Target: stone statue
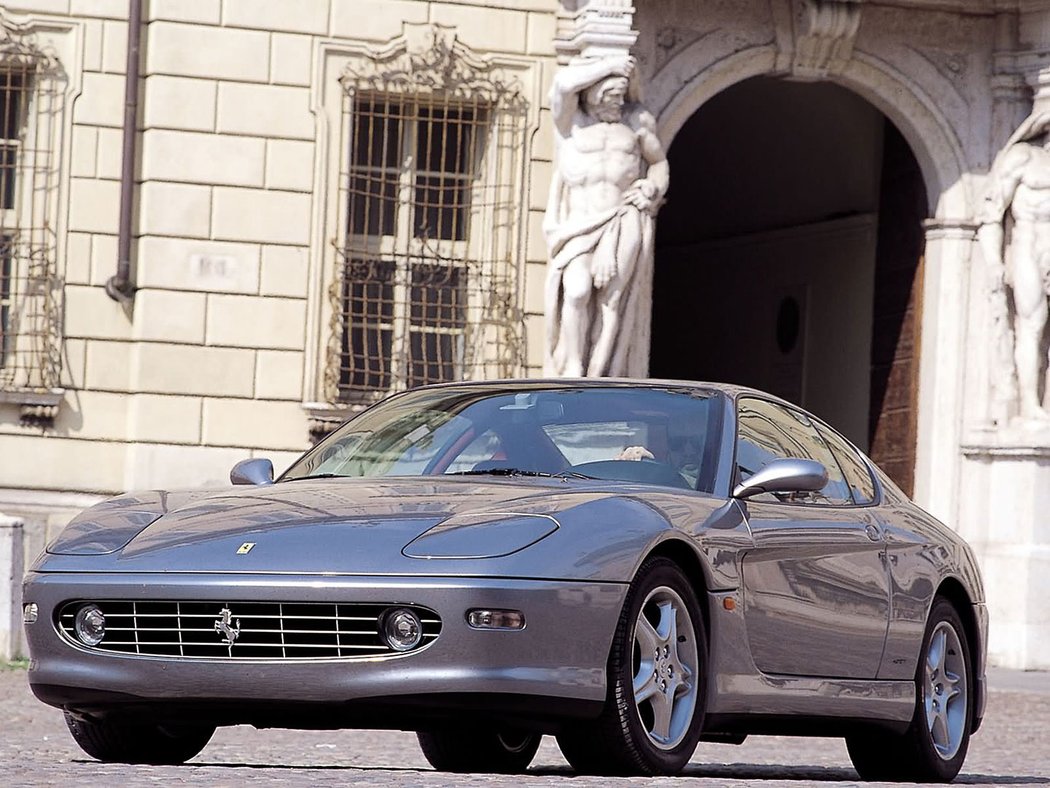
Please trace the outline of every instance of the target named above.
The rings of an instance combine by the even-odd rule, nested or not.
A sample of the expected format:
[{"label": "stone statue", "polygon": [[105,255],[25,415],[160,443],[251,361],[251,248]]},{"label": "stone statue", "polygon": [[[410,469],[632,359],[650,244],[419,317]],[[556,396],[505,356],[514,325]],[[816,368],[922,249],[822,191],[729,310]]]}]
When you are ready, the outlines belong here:
[{"label": "stone statue", "polygon": [[[987,265],[992,308],[994,355],[991,377],[1000,399],[1017,399],[1020,417],[1027,421],[1050,421],[1050,389],[1047,379],[1044,332],[1048,321],[1048,297],[1050,293],[1050,120],[1050,111],[1032,113],[1018,128],[993,163],[978,231],[978,238]],[[1016,368],[1016,393],[1013,389],[1014,372]]]},{"label": "stone statue", "polygon": [[545,373],[554,376],[645,376],[648,371],[648,323],[642,311],[650,308],[654,229],[654,218],[668,187],[668,163],[656,134],[654,117],[639,104],[635,58],[628,55],[578,59],[558,71],[550,94],[556,137],[555,168],[544,224],[550,255],[546,286],[546,330]]}]

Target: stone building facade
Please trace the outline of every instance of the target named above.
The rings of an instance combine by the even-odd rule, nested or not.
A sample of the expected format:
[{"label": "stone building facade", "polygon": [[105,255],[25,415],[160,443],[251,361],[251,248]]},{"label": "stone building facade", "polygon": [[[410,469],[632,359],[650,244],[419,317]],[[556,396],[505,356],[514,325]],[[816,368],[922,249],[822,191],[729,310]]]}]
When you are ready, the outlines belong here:
[{"label": "stone building facade", "polygon": [[656,377],[735,380],[773,390],[818,411],[862,446],[926,507],[966,535],[982,557],[993,625],[992,660],[1017,667],[1050,667],[1050,527],[1050,433],[1019,415],[995,328],[1014,319],[1009,299],[1002,314],[978,239],[989,173],[997,154],[1050,90],[1050,1],[1019,0],[297,0],[147,0],[142,8],[131,218],[130,294],[116,298],[129,11],[128,0],[8,0],[0,5],[0,294],[3,364],[0,368],[0,511],[24,520],[24,551],[31,557],[74,511],[107,493],[133,488],[221,483],[232,464],[251,455],[286,463],[338,419],[391,390],[434,380],[539,374],[543,363],[546,245],[541,228],[551,180],[554,138],[547,95],[556,70],[572,58],[632,52],[670,164],[671,186],[657,223],[651,309],[650,374]]}]

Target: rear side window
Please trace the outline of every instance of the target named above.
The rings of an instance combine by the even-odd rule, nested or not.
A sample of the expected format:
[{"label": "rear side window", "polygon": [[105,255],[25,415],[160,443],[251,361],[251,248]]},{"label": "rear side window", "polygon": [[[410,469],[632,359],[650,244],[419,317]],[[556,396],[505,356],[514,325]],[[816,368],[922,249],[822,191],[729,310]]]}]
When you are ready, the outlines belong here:
[{"label": "rear side window", "polygon": [[822,424],[816,423],[817,428],[820,434],[829,445],[844,474],[853,496],[854,500],[857,504],[869,504],[875,500],[875,487],[870,470],[857,449],[834,431]]}]

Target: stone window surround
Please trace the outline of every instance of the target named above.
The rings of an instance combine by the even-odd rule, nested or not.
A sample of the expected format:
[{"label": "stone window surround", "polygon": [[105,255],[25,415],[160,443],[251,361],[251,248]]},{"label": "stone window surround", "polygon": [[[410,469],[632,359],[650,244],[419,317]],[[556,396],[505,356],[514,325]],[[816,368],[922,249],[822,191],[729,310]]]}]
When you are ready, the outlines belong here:
[{"label": "stone window surround", "polygon": [[[56,116],[49,129],[50,137],[48,149],[51,159],[48,175],[51,180],[50,194],[46,198],[45,212],[50,230],[50,252],[47,256],[52,267],[50,274],[60,295],[64,272],[70,170],[73,116],[71,109],[74,101],[81,91],[82,73],[81,68],[85,34],[83,23],[66,19],[56,19],[43,14],[14,14],[0,8],[0,47],[10,44],[39,52],[54,67],[53,78],[58,81],[51,98],[58,104]],[[0,389],[0,405],[18,405],[22,424],[47,427],[52,424],[65,391],[62,366],[61,302],[55,306],[54,343],[53,356],[55,364],[51,378],[43,385],[11,385]],[[31,127],[34,122],[34,107],[29,107]]]},{"label": "stone window surround", "polygon": [[[317,151],[314,176],[316,198],[313,202],[307,301],[307,329],[304,396],[303,407],[309,417],[311,438],[322,437],[350,414],[365,409],[367,404],[336,406],[324,400],[325,355],[330,333],[331,310],[327,293],[334,276],[338,257],[335,236],[345,217],[340,215],[339,180],[341,173],[345,91],[339,78],[351,68],[359,70],[396,50],[418,46],[427,34],[455,37],[455,30],[440,25],[404,23],[401,36],[379,46],[353,41],[318,39],[314,45],[315,72],[312,82],[311,108],[317,119]],[[456,40],[456,44],[478,60],[518,81],[528,106],[524,139],[527,144],[520,175],[520,225],[524,228],[527,197],[531,175],[532,141],[539,128],[542,99],[542,64],[538,58],[503,54],[479,55]],[[518,262],[523,274],[526,238],[523,230],[516,241]],[[518,275],[518,301],[524,299],[524,275]]]}]

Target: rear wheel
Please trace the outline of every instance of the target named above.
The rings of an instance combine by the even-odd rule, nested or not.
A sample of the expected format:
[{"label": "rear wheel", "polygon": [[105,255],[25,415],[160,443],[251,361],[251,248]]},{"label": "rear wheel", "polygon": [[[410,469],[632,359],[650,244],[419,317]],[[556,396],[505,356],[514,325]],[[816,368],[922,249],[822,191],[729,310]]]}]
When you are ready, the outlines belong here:
[{"label": "rear wheel", "polygon": [[540,744],[541,735],[535,733],[516,731],[475,730],[471,731],[436,731],[418,732],[417,737],[425,758],[437,771],[454,772],[475,772],[512,774],[524,772],[532,761]]},{"label": "rear wheel", "polygon": [[970,692],[972,663],[964,627],[957,611],[947,599],[939,597],[935,601],[928,620],[916,678],[916,708],[911,725],[905,733],[870,732],[847,737],[846,742],[851,761],[864,780],[893,780],[923,782],[949,782],[958,774],[967,753],[972,713]]},{"label": "rear wheel", "polygon": [[215,730],[214,726],[166,725],[153,724],[142,721],[114,718],[95,720],[79,718],[67,712],[65,716],[66,723],[76,743],[90,756],[100,761],[136,764],[167,765],[183,763],[200,753],[209,741]]},{"label": "rear wheel", "polygon": [[688,578],[673,561],[659,557],[645,561],[628,593],[614,638],[608,666],[609,694],[602,715],[592,723],[580,724],[558,735],[558,743],[565,757],[577,772],[603,774],[675,774],[683,768],[696,748],[702,724],[705,692],[705,677],[701,659],[706,653],[706,636],[698,600]]}]

